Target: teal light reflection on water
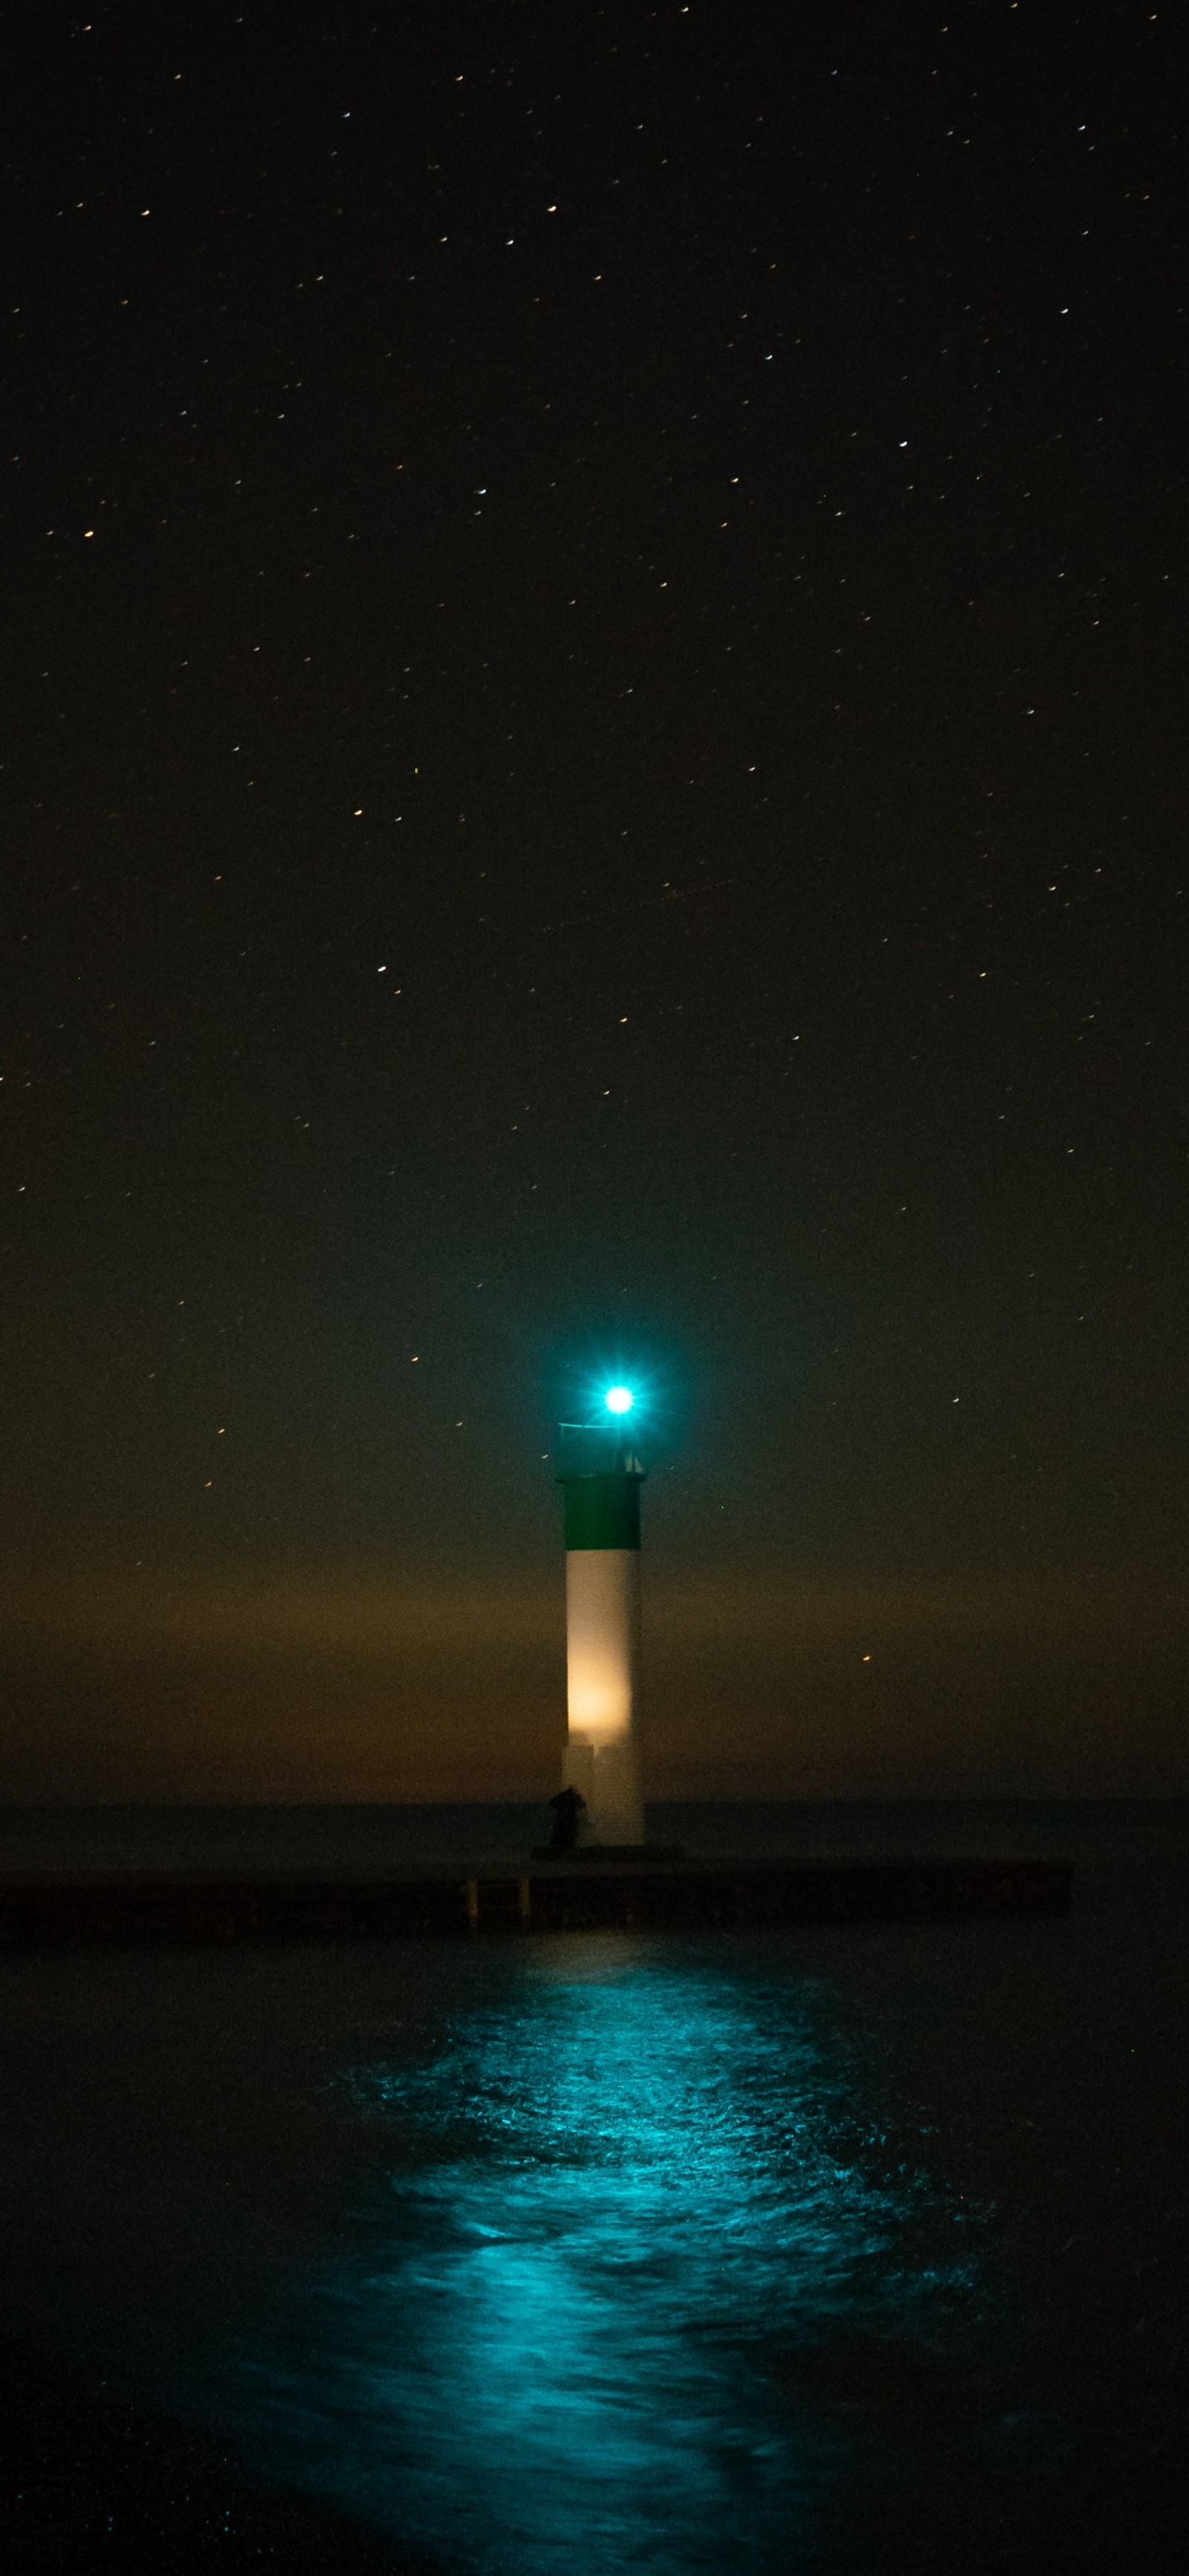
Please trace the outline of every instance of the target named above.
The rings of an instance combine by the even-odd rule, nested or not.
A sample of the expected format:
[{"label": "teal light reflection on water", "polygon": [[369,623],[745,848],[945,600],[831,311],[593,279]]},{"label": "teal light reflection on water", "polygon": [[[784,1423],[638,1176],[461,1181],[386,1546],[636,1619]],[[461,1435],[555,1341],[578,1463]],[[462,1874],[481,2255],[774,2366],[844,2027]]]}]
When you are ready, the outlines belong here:
[{"label": "teal light reflection on water", "polygon": [[355,2066],[349,2094],[372,2128],[385,2184],[345,2257],[322,2274],[267,2382],[267,2409],[286,2470],[414,2537],[450,2563],[549,2576],[580,2561],[590,2576],[635,2568],[776,2567],[799,2535],[808,2547],[818,2504],[840,2474],[839,2440],[788,2401],[780,2355],[858,2319],[867,2333],[927,2331],[969,2282],[969,2243],[935,2205],[932,2262],[908,2254],[906,2233],[929,2186],[919,2173],[874,2180],[855,2124],[842,2047],[811,1988],[755,1980],[601,1938],[573,1939],[529,1955],[503,1995],[452,2016],[434,2053]]}]

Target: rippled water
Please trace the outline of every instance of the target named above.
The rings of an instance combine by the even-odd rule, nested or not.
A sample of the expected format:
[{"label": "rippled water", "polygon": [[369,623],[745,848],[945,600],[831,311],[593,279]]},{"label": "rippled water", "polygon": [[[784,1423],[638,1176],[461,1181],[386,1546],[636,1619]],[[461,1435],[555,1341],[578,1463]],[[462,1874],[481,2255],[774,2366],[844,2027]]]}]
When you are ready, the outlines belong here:
[{"label": "rippled water", "polygon": [[1144,1852],[1099,1838],[1097,1896],[1068,1924],[862,1927],[710,1941],[619,1936],[7,1961],[0,1972],[1,2145],[10,2223],[4,2261],[8,2312],[41,2342],[98,2355],[134,2391],[230,2431],[245,2460],[417,2541],[445,2567],[550,2576],[572,2569],[879,2569],[909,2552],[918,2565],[1106,2567],[1126,2536],[1131,2566],[1174,2566],[1159,2537],[1184,2435],[1184,1819]]},{"label": "rippled water", "polygon": [[[366,2255],[326,2275],[306,2314],[310,2336],[293,2394],[320,2379],[319,2423],[304,2422],[333,2484],[344,2444],[354,2449],[378,2505],[396,2503],[415,2528],[491,2566],[548,2570],[562,2564],[572,2521],[588,2568],[715,2564],[729,2536],[736,2559],[769,2565],[827,2468],[819,2444],[790,2420],[771,2366],[779,2342],[812,2339],[848,2312],[901,2334],[913,2319],[944,2332],[954,2295],[971,2290],[978,2258],[923,2168],[881,2183],[863,2170],[851,2092],[804,1986],[603,1941],[566,1943],[525,1965],[498,2000],[458,2014],[429,2062],[378,2059],[349,2078],[390,2168],[385,2206],[372,2216]],[[905,2232],[930,2199],[939,2225],[925,2265]]]}]

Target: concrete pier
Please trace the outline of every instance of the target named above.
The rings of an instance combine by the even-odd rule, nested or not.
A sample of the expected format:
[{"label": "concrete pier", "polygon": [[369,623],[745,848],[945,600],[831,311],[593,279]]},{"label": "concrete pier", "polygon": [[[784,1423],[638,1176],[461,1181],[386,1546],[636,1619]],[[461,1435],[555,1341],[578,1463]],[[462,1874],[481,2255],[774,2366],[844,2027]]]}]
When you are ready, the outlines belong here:
[{"label": "concrete pier", "polygon": [[826,1857],[791,1861],[535,1862],[521,1870],[404,1870],[398,1875],[221,1878],[97,1875],[0,1881],[0,1950],[37,1946],[192,1944],[294,1939],[339,1940],[436,1936],[514,1935],[601,1929],[718,1931],[775,1929],[810,1924],[1066,1915],[1070,1907],[1072,1863],[1025,1857],[884,1859]]}]

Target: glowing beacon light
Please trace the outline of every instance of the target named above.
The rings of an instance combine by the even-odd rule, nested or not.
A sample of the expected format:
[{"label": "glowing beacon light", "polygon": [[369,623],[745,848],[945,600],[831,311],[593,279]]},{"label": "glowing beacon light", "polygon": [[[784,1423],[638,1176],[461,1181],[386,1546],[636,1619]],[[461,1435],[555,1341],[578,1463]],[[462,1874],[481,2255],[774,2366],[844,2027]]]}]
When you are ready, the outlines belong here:
[{"label": "glowing beacon light", "polygon": [[615,1415],[622,1416],[631,1410],[634,1401],[632,1389],[621,1385],[614,1385],[607,1390],[604,1399],[607,1410]]}]

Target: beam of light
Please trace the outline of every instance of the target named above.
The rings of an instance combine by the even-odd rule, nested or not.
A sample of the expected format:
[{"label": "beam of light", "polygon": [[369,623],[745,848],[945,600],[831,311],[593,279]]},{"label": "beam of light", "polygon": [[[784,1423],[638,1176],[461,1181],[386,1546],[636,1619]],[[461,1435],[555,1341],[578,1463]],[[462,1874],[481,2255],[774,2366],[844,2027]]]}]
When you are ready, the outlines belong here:
[{"label": "beam of light", "polygon": [[625,1415],[632,1407],[634,1399],[632,1390],[622,1385],[614,1385],[606,1390],[604,1401],[607,1410],[615,1415]]}]

